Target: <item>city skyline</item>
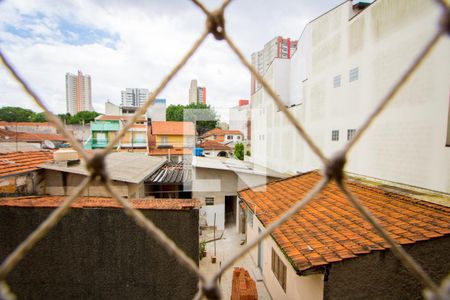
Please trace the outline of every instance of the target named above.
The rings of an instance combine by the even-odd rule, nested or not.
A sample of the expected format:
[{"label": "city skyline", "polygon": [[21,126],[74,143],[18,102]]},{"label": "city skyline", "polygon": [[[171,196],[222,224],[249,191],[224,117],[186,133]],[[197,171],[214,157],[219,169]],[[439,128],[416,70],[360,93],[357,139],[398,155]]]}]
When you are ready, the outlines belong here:
[{"label": "city skyline", "polygon": [[77,75],[70,73],[66,73],[65,79],[66,85],[66,112],[74,115],[81,111],[92,111],[92,88],[91,77],[87,74],[83,75],[82,71],[78,70]]},{"label": "city skyline", "polygon": [[[93,107],[96,111],[102,112],[106,100],[120,104],[119,92],[125,87],[139,86],[154,89],[160,81],[181,58],[199,35],[204,25],[204,17],[190,2],[163,3],[139,2],[131,4],[111,3],[78,3],[60,2],[56,5],[37,4],[30,1],[7,1],[1,3],[0,18],[0,43],[4,52],[36,91],[56,113],[65,113],[65,107],[62,103],[65,93],[63,77],[68,70],[83,70],[95,78],[95,86],[92,91]],[[166,98],[169,104],[184,104],[188,102],[186,90],[192,78],[196,78],[208,87],[208,104],[217,107],[231,107],[238,98],[249,98],[250,75],[223,43],[212,43],[210,36],[197,53],[157,98]],[[341,2],[337,0],[330,0],[319,4],[311,0],[296,5],[288,1],[277,3],[277,12],[263,5],[254,8],[251,1],[234,1],[227,11],[227,30],[249,60],[252,52],[262,48],[267,41],[279,35],[296,39],[306,23]],[[0,67],[0,102],[4,105],[17,105],[34,110],[38,109],[27,96],[18,90],[14,80]],[[265,18],[270,21],[252,25],[249,20]],[[164,46],[154,47],[155,40],[164,40]],[[213,7],[220,3],[216,2],[207,5]]]}]

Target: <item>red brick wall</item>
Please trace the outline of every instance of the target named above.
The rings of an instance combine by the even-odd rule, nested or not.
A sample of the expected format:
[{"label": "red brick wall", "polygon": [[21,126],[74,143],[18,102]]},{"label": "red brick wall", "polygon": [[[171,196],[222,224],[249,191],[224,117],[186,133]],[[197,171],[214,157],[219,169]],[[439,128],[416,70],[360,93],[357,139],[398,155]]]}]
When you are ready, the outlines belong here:
[{"label": "red brick wall", "polygon": [[254,280],[250,276],[247,270],[240,268],[236,267],[233,272],[231,300],[254,300],[258,299],[256,284]]}]

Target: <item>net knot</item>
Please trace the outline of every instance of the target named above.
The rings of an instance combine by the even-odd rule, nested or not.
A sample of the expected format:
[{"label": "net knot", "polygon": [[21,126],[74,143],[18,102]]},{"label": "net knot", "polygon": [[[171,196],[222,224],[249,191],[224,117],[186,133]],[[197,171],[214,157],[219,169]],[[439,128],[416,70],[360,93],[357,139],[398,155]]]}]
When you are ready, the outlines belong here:
[{"label": "net knot", "polygon": [[341,151],[339,151],[333,155],[325,167],[325,168],[324,172],[326,177],[331,180],[332,179],[339,183],[342,182],[345,176],[343,170],[346,163],[346,157],[345,152]]},{"label": "net knot", "polygon": [[207,298],[208,299],[213,299],[213,300],[217,299],[221,299],[221,295],[220,291],[218,287],[214,282],[209,281],[204,283],[203,283],[202,287],[203,293]]},{"label": "net knot", "polygon": [[98,178],[102,181],[106,181],[107,177],[107,173],[106,171],[104,155],[100,153],[95,153],[92,158],[88,161],[87,166],[87,168],[93,178]]},{"label": "net knot", "polygon": [[225,20],[223,14],[223,10],[216,10],[209,14],[208,19],[207,17],[206,25],[209,32],[218,40],[222,40],[224,39],[225,29]]},{"label": "net knot", "polygon": [[446,8],[446,10],[442,16],[440,20],[440,25],[441,31],[449,35],[450,35],[450,8]]}]

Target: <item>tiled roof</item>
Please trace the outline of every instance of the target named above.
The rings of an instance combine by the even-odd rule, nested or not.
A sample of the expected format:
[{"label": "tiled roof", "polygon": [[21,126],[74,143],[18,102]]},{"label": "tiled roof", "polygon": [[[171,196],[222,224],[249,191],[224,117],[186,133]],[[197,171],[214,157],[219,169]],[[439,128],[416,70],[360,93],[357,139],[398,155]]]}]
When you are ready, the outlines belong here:
[{"label": "tiled roof", "polygon": [[243,135],[241,131],[237,130],[223,130],[220,128],[215,128],[209,131],[208,131],[202,135],[202,139],[203,138],[213,135],[222,136],[226,134],[233,135]]},{"label": "tiled roof", "polygon": [[48,122],[12,122],[0,121],[0,126],[23,126],[42,127],[53,127],[55,126]]},{"label": "tiled roof", "polygon": [[152,121],[151,124],[152,130],[152,134],[157,135],[195,135],[195,128],[193,123],[191,122],[187,122],[165,121],[167,122],[161,121]]},{"label": "tiled roof", "polygon": [[[200,201],[197,199],[150,199],[137,199],[129,200],[132,204],[134,208],[140,209],[163,210],[182,210],[198,208],[200,207]],[[26,196],[24,197],[0,198],[0,206],[25,207],[57,207],[64,201],[65,197],[63,196]],[[121,208],[124,207],[114,199],[105,197],[80,197],[70,206],[73,208]]]},{"label": "tiled roof", "polygon": [[[379,236],[350,203],[334,182],[329,184],[316,198],[273,232],[272,236],[287,255],[296,270],[303,271],[371,252],[375,250],[385,250],[390,246]],[[349,182],[348,186],[352,193],[376,216],[380,223],[399,244],[409,244],[450,234],[450,208],[372,187],[355,182]],[[253,211],[261,222],[266,226],[276,220],[297,201],[305,196],[321,178],[320,172],[315,171],[267,184],[265,191],[256,191],[249,189],[239,192],[240,198],[244,200]]]},{"label": "tiled roof", "polygon": [[213,140],[205,140],[203,143],[199,144],[199,147],[204,149],[207,150],[233,150],[230,147]]},{"label": "tiled roof", "polygon": [[53,154],[49,151],[30,151],[28,152],[15,152],[3,154],[0,154],[0,177],[4,176],[8,176],[33,171],[39,169],[36,167],[53,159]]},{"label": "tiled roof", "polygon": [[164,149],[166,148],[162,148],[160,149],[154,149],[149,151],[149,155],[152,156],[165,156],[169,154],[169,150],[171,155],[192,155],[192,149],[186,148],[170,148]]},{"label": "tiled roof", "polygon": [[35,133],[19,132],[11,131],[3,129],[0,129],[0,140],[5,141],[14,141],[37,142],[41,142],[45,140],[56,141],[66,141],[67,139],[63,136],[59,134],[53,134]]}]

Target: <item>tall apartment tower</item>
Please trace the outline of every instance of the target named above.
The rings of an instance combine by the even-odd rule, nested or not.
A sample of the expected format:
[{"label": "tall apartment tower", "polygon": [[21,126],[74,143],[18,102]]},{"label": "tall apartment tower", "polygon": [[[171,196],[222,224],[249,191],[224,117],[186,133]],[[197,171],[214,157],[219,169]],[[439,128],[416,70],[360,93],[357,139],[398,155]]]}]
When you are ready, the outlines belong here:
[{"label": "tall apartment tower", "polygon": [[121,106],[128,107],[139,107],[143,105],[147,99],[150,93],[148,89],[142,88],[127,88],[123,91],[121,91]]},{"label": "tall apartment tower", "polygon": [[66,73],[66,102],[67,112],[73,115],[81,111],[93,111],[92,105],[91,84],[91,79],[90,75],[85,75],[79,70],[77,75]]},{"label": "tall apartment tower", "polygon": [[[290,38],[285,38],[278,36],[273,39],[264,45],[263,50],[251,54],[252,63],[253,67],[255,67],[259,74],[263,75],[274,59],[277,58],[290,59],[292,55],[296,50],[298,41],[291,40]],[[261,84],[257,82],[252,74],[251,81],[251,95],[261,88]]]},{"label": "tall apartment tower", "polygon": [[197,84],[197,80],[191,80],[191,82],[189,92],[189,104],[196,103],[206,104],[206,88],[204,87],[198,87]]}]

